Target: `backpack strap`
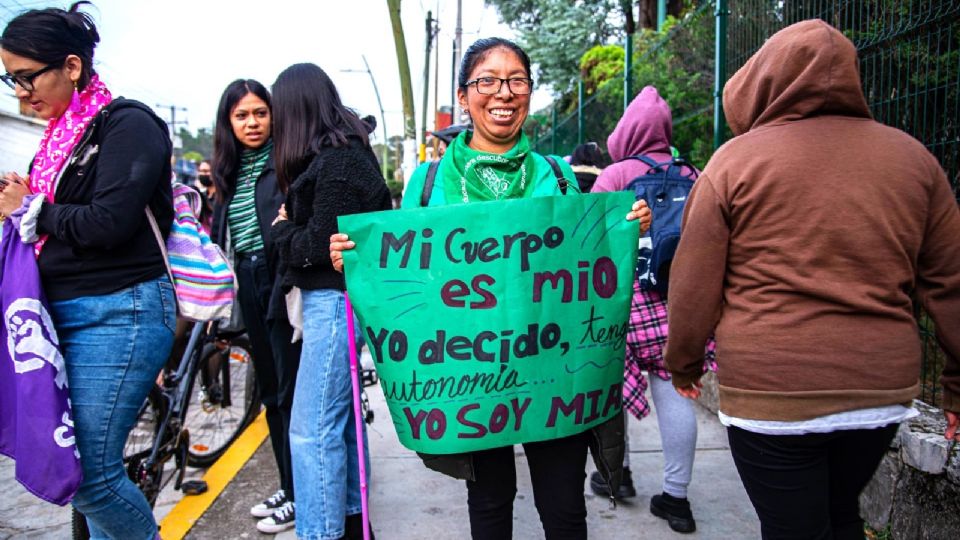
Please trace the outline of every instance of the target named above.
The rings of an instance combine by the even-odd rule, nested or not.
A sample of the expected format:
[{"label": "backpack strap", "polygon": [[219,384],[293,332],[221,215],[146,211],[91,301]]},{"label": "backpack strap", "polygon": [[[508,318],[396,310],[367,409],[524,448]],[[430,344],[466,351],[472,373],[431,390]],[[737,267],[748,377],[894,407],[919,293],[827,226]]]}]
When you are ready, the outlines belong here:
[{"label": "backpack strap", "polygon": [[440,164],[440,160],[435,160],[430,163],[428,168],[421,195],[420,206],[423,207],[427,207],[435,182],[435,178]]},{"label": "backpack strap", "polygon": [[669,162],[659,163],[647,156],[643,155],[634,155],[625,157],[622,161],[629,159],[639,160],[650,167],[651,169],[655,169],[659,166],[669,164]]},{"label": "backpack strap", "polygon": [[[638,160],[649,166],[653,170],[660,169],[666,173],[672,167],[676,167],[675,175],[680,176],[685,176],[693,180],[697,179],[699,175],[696,169],[688,161],[681,157],[673,157],[670,161],[658,162],[647,156],[641,155],[627,156],[622,161],[629,159]],[[687,167],[691,174],[682,174],[682,167]]]},{"label": "backpack strap", "polygon": [[547,155],[542,155],[544,157],[551,167],[557,180],[558,186],[562,194],[566,195],[568,187],[568,181],[563,175],[561,168],[555,159]]}]

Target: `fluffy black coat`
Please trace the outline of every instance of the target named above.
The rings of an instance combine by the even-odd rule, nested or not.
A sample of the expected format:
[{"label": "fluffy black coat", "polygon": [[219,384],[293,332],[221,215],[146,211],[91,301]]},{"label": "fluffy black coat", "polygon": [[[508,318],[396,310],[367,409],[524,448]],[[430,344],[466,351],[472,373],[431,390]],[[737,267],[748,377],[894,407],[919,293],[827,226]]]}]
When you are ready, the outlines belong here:
[{"label": "fluffy black coat", "polygon": [[305,290],[328,289],[345,290],[345,282],[342,274],[333,269],[329,252],[329,237],[338,231],[338,216],[392,209],[391,198],[377,161],[370,148],[357,138],[350,138],[348,144],[340,147],[325,147],[317,153],[306,170],[293,181],[287,194],[285,204],[288,220],[279,222],[271,230],[272,239],[278,250],[283,290],[296,286]]}]

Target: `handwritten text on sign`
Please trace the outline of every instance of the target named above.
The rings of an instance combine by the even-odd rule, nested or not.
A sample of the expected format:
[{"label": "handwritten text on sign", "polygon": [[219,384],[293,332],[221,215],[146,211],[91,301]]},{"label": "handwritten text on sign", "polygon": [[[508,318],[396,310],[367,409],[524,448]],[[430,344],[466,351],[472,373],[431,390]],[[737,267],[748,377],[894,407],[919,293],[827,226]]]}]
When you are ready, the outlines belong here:
[{"label": "handwritten text on sign", "polygon": [[637,251],[638,225],[624,219],[634,198],[627,192],[466,204],[424,209],[372,213],[340,218],[340,230],[355,240],[357,248],[344,253],[349,296],[362,322],[361,332],[374,359],[400,442],[412,450],[438,454],[469,451],[573,435],[605,420],[620,410],[625,336]]}]

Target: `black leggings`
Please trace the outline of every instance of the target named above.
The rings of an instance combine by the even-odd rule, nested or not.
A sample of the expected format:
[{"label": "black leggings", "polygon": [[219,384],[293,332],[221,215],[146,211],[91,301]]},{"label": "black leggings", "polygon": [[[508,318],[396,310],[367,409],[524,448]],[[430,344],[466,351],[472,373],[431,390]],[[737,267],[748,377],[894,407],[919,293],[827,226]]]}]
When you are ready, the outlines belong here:
[{"label": "black leggings", "polygon": [[[582,540],[587,538],[586,511],[584,496],[584,485],[588,435],[585,433],[559,439],[523,444],[530,470],[535,502],[547,540]],[[508,540],[512,538],[513,504],[516,493],[516,471],[513,445],[472,453],[477,481],[467,481],[468,505],[473,540]]]},{"label": "black leggings", "polygon": [[268,319],[267,315],[274,281],[262,252],[251,256],[237,255],[235,270],[239,286],[238,298],[244,322],[253,352],[255,374],[261,401],[265,408],[270,437],[280,476],[280,487],[291,501],[295,498],[289,442],[290,417],[302,342],[291,343],[293,330],[286,319]]},{"label": "black leggings", "polygon": [[730,448],[741,479],[760,520],[763,539],[843,540],[864,539],[863,522],[859,514],[859,495],[873,475],[898,428],[897,423],[882,428],[838,431],[800,435],[764,435],[733,427],[728,428]]}]

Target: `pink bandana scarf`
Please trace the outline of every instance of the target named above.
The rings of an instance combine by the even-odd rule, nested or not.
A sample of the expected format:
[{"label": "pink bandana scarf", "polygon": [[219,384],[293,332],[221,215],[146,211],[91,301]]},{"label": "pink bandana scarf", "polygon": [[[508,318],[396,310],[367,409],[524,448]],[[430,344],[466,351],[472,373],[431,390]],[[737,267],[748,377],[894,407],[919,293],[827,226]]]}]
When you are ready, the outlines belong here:
[{"label": "pink bandana scarf", "polygon": [[[41,193],[50,203],[54,202],[58,176],[85,131],[99,111],[112,100],[112,94],[95,74],[83,91],[76,94],[67,110],[59,117],[50,120],[42,137],[39,150],[34,159],[29,181],[31,189],[34,193]],[[35,251],[38,257],[48,235],[43,234],[35,245]]]}]

